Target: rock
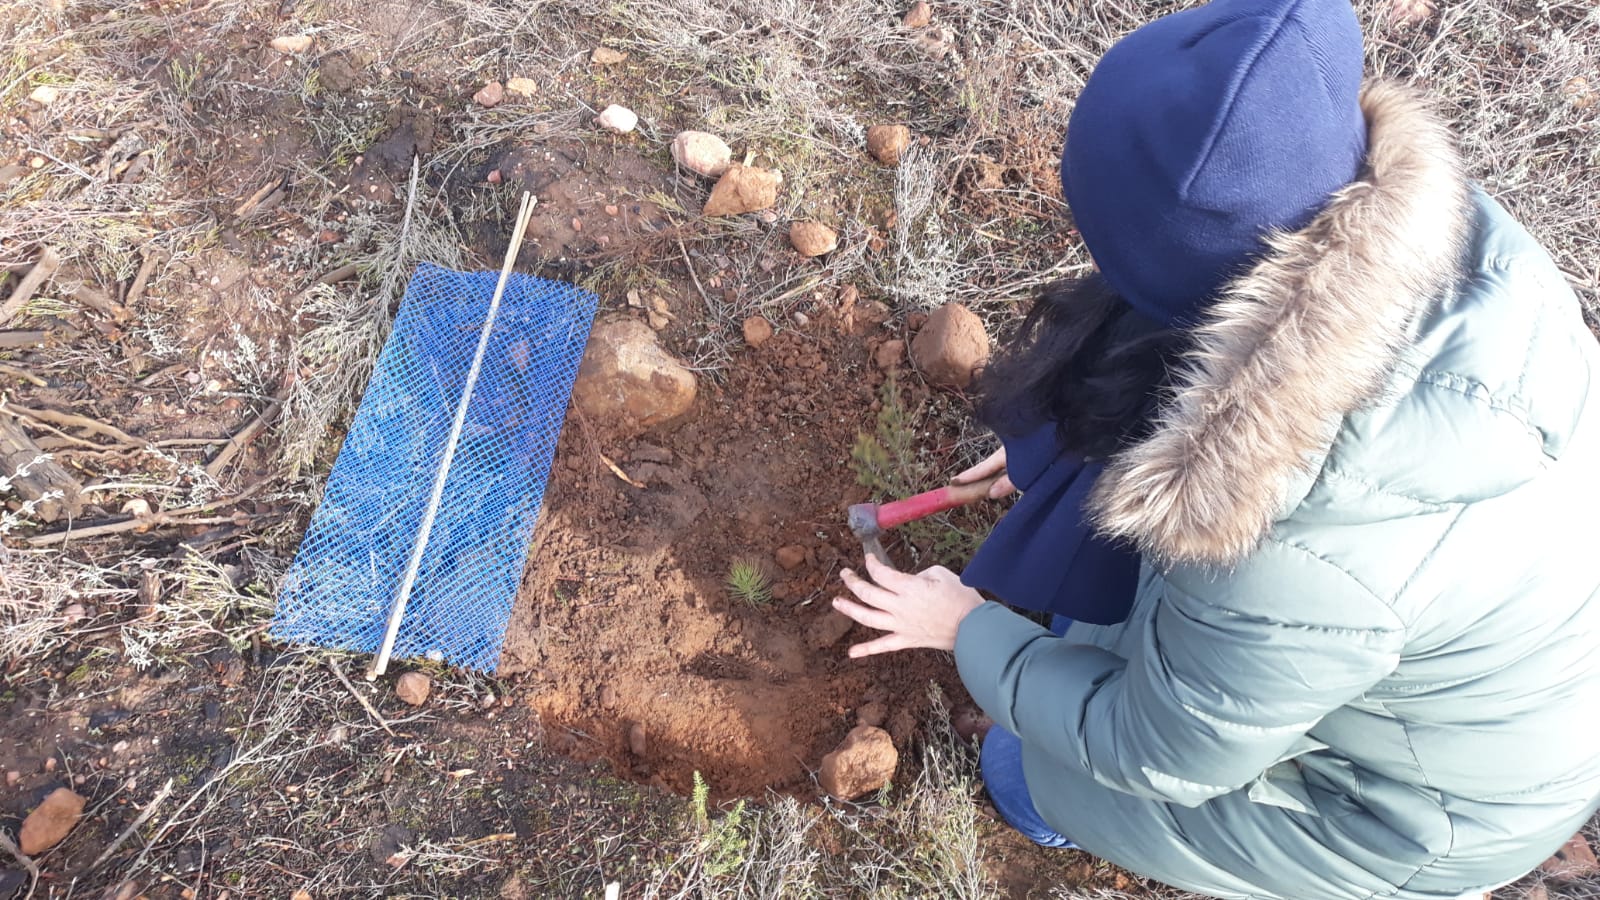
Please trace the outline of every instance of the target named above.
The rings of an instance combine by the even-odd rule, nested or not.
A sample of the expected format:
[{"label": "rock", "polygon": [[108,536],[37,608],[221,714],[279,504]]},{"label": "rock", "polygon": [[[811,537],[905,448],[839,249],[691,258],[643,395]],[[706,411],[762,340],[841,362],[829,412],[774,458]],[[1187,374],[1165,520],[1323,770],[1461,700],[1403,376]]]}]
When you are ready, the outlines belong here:
[{"label": "rock", "polygon": [[864,704],[857,709],[856,718],[858,725],[873,727],[880,727],[887,720],[888,714],[887,706],[883,702],[873,701]]},{"label": "rock", "polygon": [[1590,877],[1600,872],[1600,865],[1593,850],[1585,836],[1582,833],[1575,835],[1552,856],[1540,865],[1540,871],[1552,879],[1566,881]]},{"label": "rock", "polygon": [[854,624],[853,620],[835,611],[831,610],[811,623],[806,629],[806,644],[812,651],[819,651],[834,645],[850,631]]},{"label": "rock", "polygon": [[671,146],[671,155],[678,165],[705,177],[721,177],[731,165],[731,149],[721,138],[706,132],[690,130],[678,133]]},{"label": "rock", "polygon": [[802,221],[791,224],[789,235],[792,246],[804,257],[816,257],[832,251],[838,246],[838,233],[831,228],[818,222]]},{"label": "rock", "polygon": [[898,339],[891,339],[884,342],[877,347],[873,354],[873,363],[879,369],[886,372],[897,370],[905,357],[906,341]]},{"label": "rock", "polygon": [[698,394],[696,377],[658,345],[655,333],[637,319],[610,319],[596,325],[589,339],[573,392],[574,401],[578,408],[593,421],[634,433],[669,422],[687,412]]},{"label": "rock", "polygon": [[782,176],[778,173],[756,167],[732,164],[717,182],[702,212],[707,216],[735,215],[769,208],[777,202],[778,189],[782,182]]},{"label": "rock", "polygon": [[902,20],[904,26],[910,28],[921,28],[930,24],[932,20],[932,7],[924,0],[914,3],[905,14]]},{"label": "rock", "polygon": [[868,327],[876,327],[883,324],[889,320],[891,313],[887,305],[879,301],[867,301],[858,305],[857,320]]},{"label": "rock", "polygon": [[614,709],[618,700],[617,690],[612,686],[608,684],[600,687],[598,694],[598,701],[602,708],[608,710]]},{"label": "rock", "polygon": [[747,344],[753,348],[758,348],[773,337],[774,329],[771,323],[763,316],[751,316],[744,321],[742,325],[743,336]]},{"label": "rock", "polygon": [[296,55],[304,53],[312,46],[313,40],[310,35],[300,34],[302,35],[287,35],[274,38],[270,43],[270,47],[277,52],[289,55]]},{"label": "rock", "polygon": [[507,80],[505,84],[506,90],[513,94],[524,97],[530,97],[538,93],[538,84],[532,79],[524,77],[514,77]]},{"label": "rock", "polygon": [[646,755],[648,748],[647,733],[643,724],[636,722],[629,726],[627,737],[629,748],[634,755],[641,758]]},{"label": "rock", "polygon": [[10,770],[5,773],[4,780],[7,788],[15,787],[21,780],[21,773],[16,770]]},{"label": "rock", "polygon": [[867,129],[867,146],[870,153],[880,162],[886,165],[897,165],[910,143],[910,129],[902,125],[876,125]]},{"label": "rock", "polygon": [[291,895],[290,900],[314,900],[313,895],[303,889],[296,889]]},{"label": "rock", "polygon": [[61,842],[80,820],[87,799],[67,788],[58,788],[50,794],[25,818],[20,832],[19,845],[24,855],[34,856],[52,848]]},{"label": "rock", "polygon": [[819,782],[826,792],[840,800],[850,801],[883,787],[892,777],[898,764],[898,754],[890,735],[881,728],[863,725],[855,727],[834,751],[824,756],[820,767]]},{"label": "rock", "polygon": [[807,550],[805,546],[798,544],[791,544],[778,548],[775,554],[776,562],[786,571],[790,571],[805,563],[807,556]]},{"label": "rock", "polygon": [[638,116],[632,111],[615,103],[606,107],[595,120],[598,126],[613,133],[624,134],[631,132],[638,126]]},{"label": "rock", "polygon": [[623,63],[628,57],[627,53],[602,45],[595,48],[591,54],[591,62],[598,65],[613,65]]},{"label": "rock", "polygon": [[139,894],[139,886],[137,882],[127,880],[108,888],[101,894],[102,900],[134,900]]},{"label": "rock", "polygon": [[505,92],[504,86],[499,81],[491,81],[474,94],[473,100],[480,106],[487,108],[492,108],[498,105],[504,100]]},{"label": "rock", "polygon": [[51,106],[59,98],[59,88],[46,84],[37,86],[29,95],[29,100],[43,107]]},{"label": "rock", "polygon": [[989,341],[982,322],[975,314],[960,304],[949,303],[932,313],[911,344],[912,358],[927,380],[936,385],[964,389],[970,385],[975,371],[989,356]]},{"label": "rock", "polygon": [[396,695],[404,702],[414,707],[423,705],[428,699],[431,689],[431,679],[423,673],[414,671],[402,674],[396,681],[395,690]]}]

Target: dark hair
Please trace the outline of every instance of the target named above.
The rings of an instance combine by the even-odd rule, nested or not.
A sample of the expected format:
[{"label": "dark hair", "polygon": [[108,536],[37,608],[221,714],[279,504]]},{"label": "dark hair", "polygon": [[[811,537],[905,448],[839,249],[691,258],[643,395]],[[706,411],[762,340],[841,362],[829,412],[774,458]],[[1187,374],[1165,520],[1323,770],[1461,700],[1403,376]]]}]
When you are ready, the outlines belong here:
[{"label": "dark hair", "polygon": [[1148,434],[1160,396],[1169,385],[1181,348],[1184,331],[1163,326],[1136,311],[1097,274],[1045,288],[1015,332],[982,372],[978,386],[978,419],[1000,434],[1021,434],[1049,421],[1055,421],[1064,449],[1090,458],[1103,458]]}]

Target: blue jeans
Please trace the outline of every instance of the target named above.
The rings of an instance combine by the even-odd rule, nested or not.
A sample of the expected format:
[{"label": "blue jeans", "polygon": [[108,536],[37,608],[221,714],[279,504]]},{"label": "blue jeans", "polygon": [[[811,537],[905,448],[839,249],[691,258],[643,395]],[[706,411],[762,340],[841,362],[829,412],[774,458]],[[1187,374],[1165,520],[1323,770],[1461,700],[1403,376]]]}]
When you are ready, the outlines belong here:
[{"label": "blue jeans", "polygon": [[[1029,795],[1022,768],[1020,740],[1015,734],[996,724],[987,733],[980,751],[980,771],[991,803],[1006,822],[1034,843],[1050,848],[1076,848],[1075,844],[1048,825],[1039,815]],[[1054,616],[1050,629],[1057,635],[1063,635],[1072,622],[1063,616]]]}]

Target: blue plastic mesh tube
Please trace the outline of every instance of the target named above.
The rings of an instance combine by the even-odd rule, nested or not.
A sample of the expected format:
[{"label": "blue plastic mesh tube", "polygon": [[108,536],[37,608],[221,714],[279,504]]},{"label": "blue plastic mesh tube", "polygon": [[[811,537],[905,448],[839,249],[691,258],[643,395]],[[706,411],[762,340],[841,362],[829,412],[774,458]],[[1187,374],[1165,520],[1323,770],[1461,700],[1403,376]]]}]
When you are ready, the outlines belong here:
[{"label": "blue plastic mesh tube", "polygon": [[[277,639],[370,653],[377,651],[416,537],[499,273],[458,272],[423,264],[414,275],[305,538],[280,589],[271,634]],[[573,383],[597,305],[597,296],[572,285],[514,273],[508,281],[445,489],[394,650],[395,658],[427,656],[467,669],[492,671],[497,664]]]}]

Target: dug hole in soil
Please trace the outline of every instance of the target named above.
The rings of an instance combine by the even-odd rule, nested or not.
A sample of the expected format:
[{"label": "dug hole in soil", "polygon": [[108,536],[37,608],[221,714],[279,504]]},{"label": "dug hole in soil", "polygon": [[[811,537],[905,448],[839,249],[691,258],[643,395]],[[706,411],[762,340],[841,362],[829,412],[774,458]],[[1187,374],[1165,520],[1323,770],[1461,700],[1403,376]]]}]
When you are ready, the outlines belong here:
[{"label": "dug hole in soil", "polygon": [[[575,412],[569,413],[500,669],[530,675],[527,701],[539,715],[550,747],[579,758],[607,757],[622,776],[686,792],[698,770],[717,796],[758,794],[768,788],[809,794],[818,762],[862,718],[886,728],[904,753],[928,704],[929,683],[937,681],[950,697],[965,697],[947,656],[915,651],[851,661],[845,649],[869,633],[830,610],[841,566],[860,567],[861,547],[844,523],[846,505],[868,499],[849,463],[857,432],[869,430],[883,377],[870,365],[864,336],[819,325],[800,331],[790,329],[738,354],[719,385],[703,378],[695,407],[678,422],[630,440],[613,438]],[[731,562],[742,558],[763,560],[772,576],[772,601],[756,606],[732,597],[725,584]],[[600,458],[610,458],[643,488],[624,483]]]}]

